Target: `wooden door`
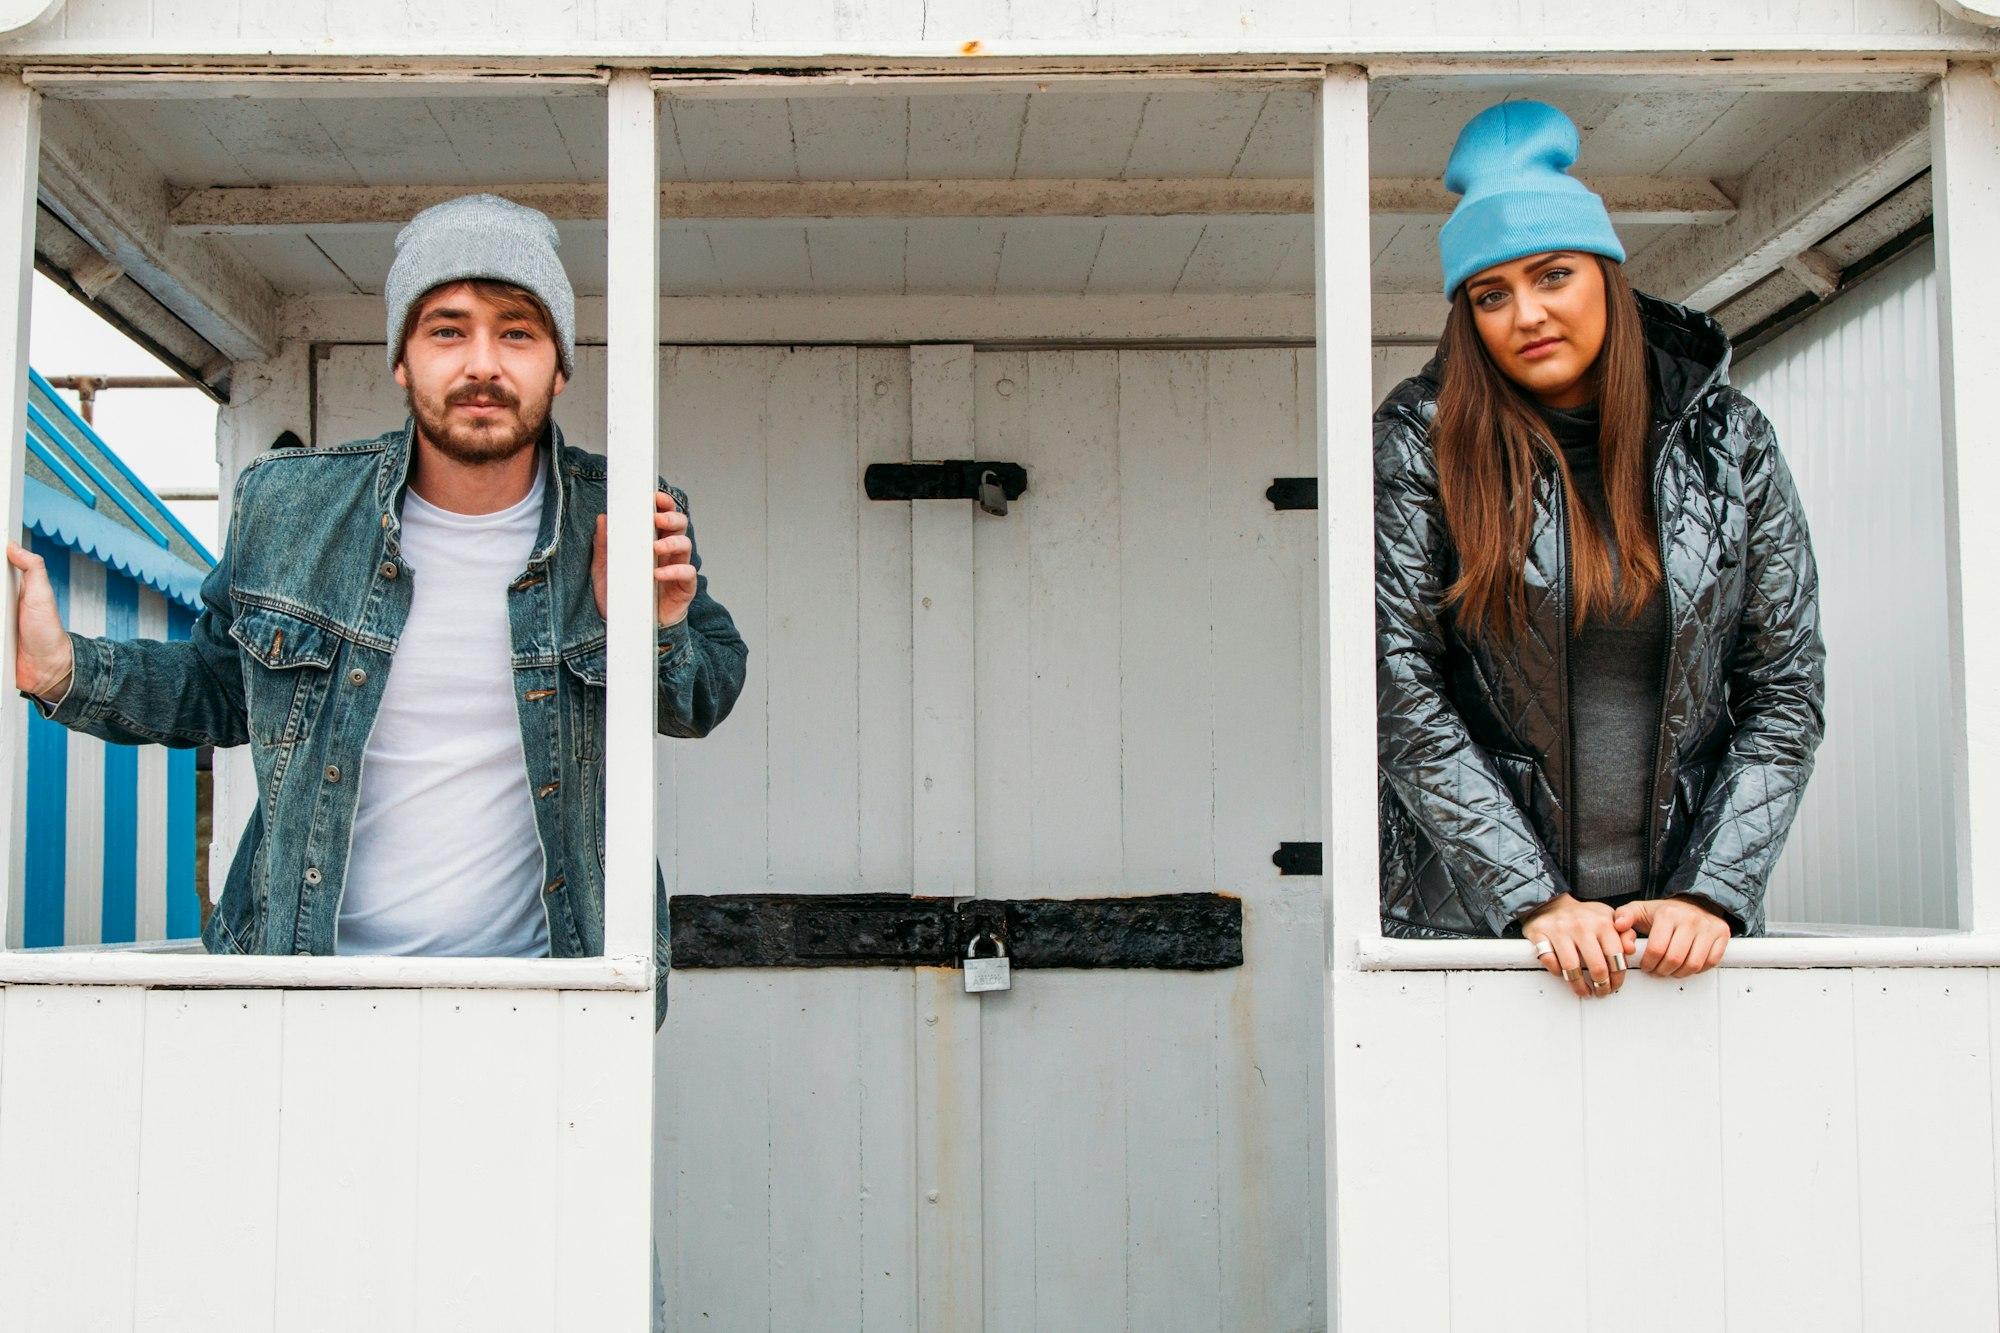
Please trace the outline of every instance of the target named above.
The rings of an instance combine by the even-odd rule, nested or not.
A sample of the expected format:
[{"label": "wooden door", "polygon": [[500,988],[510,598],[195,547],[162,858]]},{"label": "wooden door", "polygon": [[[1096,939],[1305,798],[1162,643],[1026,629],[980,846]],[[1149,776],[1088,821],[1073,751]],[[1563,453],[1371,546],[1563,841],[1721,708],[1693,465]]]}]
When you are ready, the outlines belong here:
[{"label": "wooden door", "polygon": [[[669,347],[662,350],[662,472],[686,490],[706,573],[750,645],[748,684],[731,717],[707,739],[661,741],[660,858],[671,893],[973,892],[983,897],[1091,897],[1171,891],[1224,891],[1244,898],[1244,966],[1214,973],[1020,970],[1007,994],[965,995],[955,968],[677,969],[657,1054],[657,1224],[674,1327],[713,1329],[1315,1328],[1324,1325],[1320,1086],[1322,919],[1318,878],[1281,876],[1270,859],[1279,842],[1318,839],[1312,515],[1275,511],[1263,493],[1274,477],[1313,472],[1311,355],[1306,349],[990,351],[888,347]],[[969,455],[1025,464],[1030,490],[1000,519],[960,501],[869,502],[861,490],[867,464],[910,460]],[[341,349],[321,368],[321,435],[373,433],[400,417],[372,349]],[[575,443],[594,448],[604,416],[593,348],[556,414]]]}]

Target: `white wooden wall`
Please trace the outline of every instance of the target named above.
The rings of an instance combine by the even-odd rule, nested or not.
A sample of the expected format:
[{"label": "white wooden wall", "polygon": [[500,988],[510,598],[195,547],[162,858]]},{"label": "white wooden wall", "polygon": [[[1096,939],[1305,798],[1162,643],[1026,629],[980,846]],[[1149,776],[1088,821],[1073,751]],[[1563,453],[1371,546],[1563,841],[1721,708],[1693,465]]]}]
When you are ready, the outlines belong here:
[{"label": "white wooden wall", "polygon": [[1822,612],[1828,647],[1828,730],[1813,780],[1771,886],[1773,921],[1949,928],[1959,925],[1949,738],[1959,730],[1950,692],[1943,529],[1943,444],[1939,416],[1938,328],[1933,254],[1928,245],[1869,278],[1863,286],[1743,360],[1732,378],[1772,419],[1806,505],[1822,579]]},{"label": "white wooden wall", "polygon": [[615,1088],[633,1054],[633,1026],[651,1023],[651,996],[637,992],[156,990],[106,986],[0,987],[0,1214],[0,1325],[14,1330],[246,1330],[605,1330],[626,1325],[601,1219],[630,1184]]},{"label": "white wooden wall", "polygon": [[1316,531],[1308,514],[1275,512],[1263,494],[1274,476],[1312,473],[1314,452],[1311,353],[1283,350],[983,353],[975,364],[979,454],[1026,463],[1032,490],[1008,521],[976,523],[978,884],[981,895],[1016,896],[1217,889],[1244,897],[1244,968],[1211,974],[1032,973],[983,1015],[987,1327],[1305,1328],[1323,1323],[1318,1036],[1323,942],[1319,879],[1278,877],[1270,859],[1279,842],[1317,837]]},{"label": "white wooden wall", "polygon": [[[933,361],[965,376],[970,432],[959,448],[1027,465],[1031,489],[1006,520],[862,499],[864,465],[912,457],[912,350],[895,347],[679,347],[662,352],[662,472],[687,490],[705,570],[751,647],[749,680],[733,715],[706,740],[662,742],[661,857],[672,892],[930,891],[916,847],[942,837],[926,802],[941,781],[977,791],[968,860],[981,896],[1062,896],[1218,889],[1245,897],[1245,968],[1209,974],[1025,972],[1007,996],[967,997],[953,972],[838,969],[674,973],[657,1081],[659,1220],[671,1314],[685,1328],[1107,1327],[1308,1329],[1325,1325],[1319,998],[1323,932],[1318,879],[1279,877],[1269,858],[1279,842],[1316,838],[1314,534],[1310,514],[1275,512],[1262,494],[1274,476],[1312,472],[1311,352],[1302,350],[992,352]],[[319,369],[321,440],[371,434],[401,417],[376,348],[336,348]],[[972,667],[975,726],[958,738],[915,722],[960,684],[926,665],[957,650]],[[574,443],[594,447],[602,407],[592,348],[557,416]],[[956,520],[966,539],[937,546],[913,580],[913,524]]]},{"label": "white wooden wall", "polygon": [[671,43],[722,49],[884,49],[930,43],[940,54],[969,39],[1028,46],[1095,42],[1124,53],[1134,39],[1156,39],[1178,51],[1353,49],[1425,51],[1490,48],[1498,38],[1517,50],[1524,30],[1561,35],[1585,49],[1779,45],[1798,48],[1968,44],[1986,39],[1986,30],[1947,16],[1935,0],[1849,0],[1747,5],[1735,0],[1656,0],[1638,7],[1595,0],[1499,0],[1477,4],[1443,0],[1388,5],[1377,0],[1288,0],[1255,6],[1218,8],[1191,0],[1014,0],[997,8],[963,0],[878,0],[874,3],[830,5],[813,0],[671,0],[601,0],[499,9],[487,2],[446,12],[419,0],[315,0],[283,7],[256,0],[68,0],[50,20],[15,40],[23,52],[91,51],[384,53],[405,51],[557,54]]},{"label": "white wooden wall", "polygon": [[1987,969],[1723,970],[1683,983],[1634,975],[1616,998],[1581,1003],[1539,973],[1337,972],[1333,999],[1344,1057],[1336,1100],[1340,1198],[1343,1224],[1337,1282],[1345,1328],[1448,1330],[1933,1329],[1991,1330],[1998,1322],[1994,1185],[2000,991]]}]

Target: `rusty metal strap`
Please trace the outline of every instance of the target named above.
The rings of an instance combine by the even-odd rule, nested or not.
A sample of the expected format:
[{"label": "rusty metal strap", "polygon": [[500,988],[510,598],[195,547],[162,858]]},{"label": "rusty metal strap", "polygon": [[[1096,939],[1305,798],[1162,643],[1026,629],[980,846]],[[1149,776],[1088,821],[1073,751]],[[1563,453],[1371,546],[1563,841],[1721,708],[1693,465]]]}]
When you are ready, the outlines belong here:
[{"label": "rusty metal strap", "polygon": [[1113,898],[955,900],[892,894],[676,894],[671,903],[672,964],[675,968],[937,966],[957,965],[974,938],[989,932],[1000,938],[1016,968],[1094,968],[1212,970],[1242,965],[1242,900],[1224,894],[1184,893]]}]

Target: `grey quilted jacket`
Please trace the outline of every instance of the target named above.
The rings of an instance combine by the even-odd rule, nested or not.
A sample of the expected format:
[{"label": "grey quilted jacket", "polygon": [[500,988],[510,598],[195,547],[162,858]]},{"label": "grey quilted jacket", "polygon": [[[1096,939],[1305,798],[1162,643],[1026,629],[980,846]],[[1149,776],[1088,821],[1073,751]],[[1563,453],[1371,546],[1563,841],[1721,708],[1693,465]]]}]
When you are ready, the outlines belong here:
[{"label": "grey quilted jacket", "polygon": [[[1824,664],[1814,558],[1798,496],[1768,419],[1725,380],[1731,349],[1719,325],[1699,312],[1641,295],[1656,409],[1649,459],[1670,623],[1649,812],[1648,896],[1691,895],[1723,910],[1740,934],[1763,931],[1765,885],[1795,813],[1823,730]],[[1535,483],[1532,539],[1526,565],[1529,622],[1520,642],[1495,644],[1461,634],[1441,595],[1456,576],[1456,560],[1442,517],[1430,430],[1439,385],[1439,360],[1391,391],[1374,416],[1381,888],[1385,934],[1432,937],[1502,935],[1532,909],[1565,891],[1576,861],[1567,649],[1570,594],[1565,496],[1551,466]]]}]

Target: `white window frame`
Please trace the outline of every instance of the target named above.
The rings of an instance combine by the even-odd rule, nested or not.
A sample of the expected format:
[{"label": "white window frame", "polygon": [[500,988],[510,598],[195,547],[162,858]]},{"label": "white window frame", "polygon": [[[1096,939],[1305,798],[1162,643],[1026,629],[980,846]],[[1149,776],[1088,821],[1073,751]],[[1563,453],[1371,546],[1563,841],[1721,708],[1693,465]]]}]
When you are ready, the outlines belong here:
[{"label": "white window frame", "polygon": [[1372,473],[1367,325],[1355,312],[1370,309],[1366,208],[1369,78],[1389,75],[1512,74],[1527,82],[1583,73],[1647,75],[1739,83],[1751,79],[1868,91],[1909,91],[1912,77],[1930,79],[1932,174],[1937,240],[1942,408],[1945,448],[1949,644],[1958,725],[1953,761],[1961,929],[1944,934],[1873,933],[1733,940],[1723,967],[1825,968],[2000,965],[2000,701],[2000,626],[1982,617],[1963,571],[2000,568],[2000,526],[1960,509],[1963,499],[2000,494],[2000,380],[1989,369],[2000,357],[2000,269],[1989,239],[2000,232],[2000,86],[1991,63],[1772,57],[1754,62],[1656,64],[1643,62],[1373,62],[1368,69],[1328,66],[1318,100],[1315,131],[1317,373],[1320,435],[1323,702],[1322,804],[1330,971],[1541,970],[1525,941],[1389,939],[1381,933],[1377,842],[1375,672],[1372,628],[1374,615]]},{"label": "white window frame", "polygon": [[[607,651],[605,951],[601,957],[525,959],[438,957],[213,955],[187,952],[188,943],[0,951],[0,984],[24,983],[247,988],[454,988],[532,990],[651,991],[655,980],[653,941],[657,755],[652,722],[657,698],[651,545],[658,435],[658,204],[657,106],[648,70],[501,79],[477,75],[477,83],[518,82],[524,90],[582,83],[604,87],[607,122],[607,253],[609,269],[622,275],[607,292],[608,631]],[[6,429],[8,486],[0,489],[0,532],[20,531],[29,331],[42,97],[87,95],[123,80],[151,95],[215,95],[224,88],[256,95],[363,95],[389,81],[386,75],[236,72],[221,75],[191,67],[142,75],[54,69],[0,77],[0,254],[15,255],[9,280],[0,283],[0,326],[14,329],[13,361],[0,381],[0,425]],[[0,940],[24,875],[25,708],[9,688],[0,716],[0,809],[9,813],[5,893],[0,893]],[[8,571],[6,615],[0,615],[0,660],[11,678],[19,578]],[[393,74],[394,84],[448,87],[475,80],[471,73],[441,69]]]},{"label": "white window frame", "polygon": [[[654,687],[650,612],[637,609],[650,588],[649,521],[658,434],[657,93],[673,81],[639,68],[603,74],[608,122],[607,253],[618,272],[650,271],[653,281],[613,283],[606,297],[610,566],[611,625],[607,654],[606,956],[567,960],[218,956],[112,948],[0,952],[0,981],[210,986],[426,986],[638,990],[652,987],[651,917],[657,764],[651,729],[621,724],[651,710]],[[1967,616],[1964,568],[1989,568],[2000,551],[2000,527],[1960,522],[1960,497],[2000,479],[2000,379],[1979,373],[2000,342],[1981,315],[2000,294],[2000,265],[1983,261],[1977,238],[2000,233],[2000,92],[1991,65],[1807,57],[1699,66],[1600,62],[1603,71],[1711,78],[1718,82],[1791,77],[1906,90],[1913,73],[1934,73],[1932,129],[1938,248],[1951,656],[1961,724],[1954,760],[1962,928],[1958,933],[1740,940],[1731,945],[1724,966],[2000,966],[2000,839],[1990,795],[2000,780],[2000,705],[1972,705],[2000,666],[2000,634]],[[1369,450],[1371,328],[1368,259],[1368,88],[1371,75],[1491,72],[1539,80],[1597,68],[1585,62],[1379,62],[1323,68],[1315,109],[1316,360],[1321,478],[1322,802],[1331,966],[1337,969],[1536,969],[1523,942],[1390,940],[1380,934],[1375,805],[1375,664],[1373,626],[1372,461]],[[18,531],[40,97],[102,85],[120,76],[102,71],[44,71],[0,78],[0,160],[10,164],[0,182],[0,253],[14,247],[15,279],[0,285],[0,320],[16,327],[16,363],[0,383],[0,422],[7,423],[11,483],[0,500],[0,530]],[[145,74],[148,89],[227,84],[296,92],[300,84],[380,85],[381,76],[189,72]],[[11,886],[23,873],[19,761],[0,765],[0,806],[13,816],[5,869]],[[24,753],[22,709],[0,710],[0,755]],[[445,70],[397,74],[397,81],[448,85],[470,76]],[[0,662],[12,661],[12,616],[0,617]],[[1952,237],[1976,238],[1955,256]],[[0,899],[0,931],[13,899]]]}]

